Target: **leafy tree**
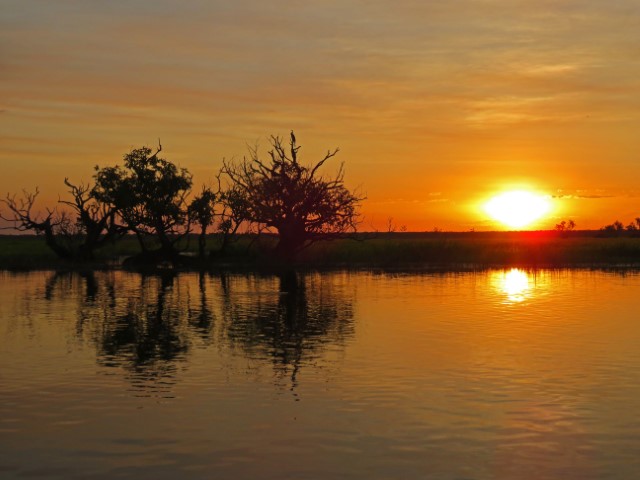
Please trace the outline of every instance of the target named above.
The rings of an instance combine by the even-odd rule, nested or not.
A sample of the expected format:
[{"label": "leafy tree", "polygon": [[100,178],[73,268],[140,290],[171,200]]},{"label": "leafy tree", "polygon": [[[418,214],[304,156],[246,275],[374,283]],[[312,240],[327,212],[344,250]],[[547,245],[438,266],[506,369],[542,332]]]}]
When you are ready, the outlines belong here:
[{"label": "leafy tree", "polygon": [[640,230],[640,217],[637,217],[631,222],[626,226],[626,231],[634,233]]},{"label": "leafy tree", "polygon": [[155,238],[160,245],[159,254],[164,259],[173,260],[178,256],[177,242],[190,231],[189,219],[186,199],[192,187],[192,176],[186,169],[178,167],[171,162],[158,156],[162,149],[161,144],[153,154],[149,147],[134,149],[124,156],[124,167],[118,166],[101,168],[96,165],[95,186],[92,191],[92,196],[102,202],[114,208],[128,229],[136,234],[144,254],[149,253],[147,242],[148,238]]},{"label": "leafy tree", "polygon": [[229,185],[223,189],[219,173],[217,190],[215,191],[209,187],[203,187],[202,192],[193,199],[189,206],[189,216],[192,223],[200,225],[201,229],[198,239],[199,255],[203,259],[205,255],[206,237],[209,227],[213,227],[223,238],[217,254],[221,254],[225,252],[228,246],[236,237],[236,233],[243,224],[247,224],[247,213],[246,202],[237,186]]},{"label": "leafy tree", "polygon": [[616,220],[614,223],[604,226],[601,230],[605,235],[610,236],[619,236],[624,232],[625,228],[622,222]]},{"label": "leafy tree", "polygon": [[564,233],[569,232],[575,230],[576,225],[574,221],[570,219],[571,220],[565,221],[567,220],[562,220],[560,223],[556,224],[555,229],[557,232]]},{"label": "leafy tree", "polygon": [[231,185],[239,198],[239,203],[247,221],[278,231],[279,239],[276,250],[281,257],[290,259],[301,250],[315,241],[333,238],[356,230],[359,204],[364,198],[346,188],[344,184],[344,169],[342,164],[334,177],[326,178],[319,174],[320,168],[338,153],[338,149],[329,152],[318,162],[310,166],[300,163],[298,158],[299,148],[295,136],[291,131],[289,147],[285,147],[280,137],[272,136],[268,159],[261,158],[256,148],[250,150],[250,155],[241,162],[224,162],[222,172],[230,179]]},{"label": "leafy tree", "polygon": [[215,218],[215,209],[217,198],[216,193],[208,187],[203,187],[202,191],[190,202],[188,209],[191,222],[200,225],[200,233],[198,238],[199,258],[205,258],[206,237],[208,228],[213,225]]}]

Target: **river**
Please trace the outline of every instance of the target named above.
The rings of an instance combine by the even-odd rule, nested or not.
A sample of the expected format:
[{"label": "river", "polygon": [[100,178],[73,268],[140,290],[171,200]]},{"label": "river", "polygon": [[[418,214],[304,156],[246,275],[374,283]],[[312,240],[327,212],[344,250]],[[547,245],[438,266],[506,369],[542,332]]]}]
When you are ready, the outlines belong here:
[{"label": "river", "polygon": [[124,272],[66,273],[44,272],[18,273],[0,272],[0,478],[73,478],[388,479],[634,479],[640,470],[640,275],[634,271],[536,270],[505,269],[474,272],[409,274],[364,272],[294,273],[279,275],[215,274],[190,273],[151,275]]}]

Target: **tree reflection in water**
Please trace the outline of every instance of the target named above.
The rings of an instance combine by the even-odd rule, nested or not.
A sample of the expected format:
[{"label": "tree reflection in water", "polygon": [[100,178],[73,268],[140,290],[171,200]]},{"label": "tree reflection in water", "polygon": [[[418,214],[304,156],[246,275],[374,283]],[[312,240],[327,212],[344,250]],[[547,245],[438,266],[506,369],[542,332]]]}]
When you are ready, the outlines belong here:
[{"label": "tree reflection in water", "polygon": [[187,353],[189,346],[188,336],[182,330],[182,318],[180,305],[177,301],[180,296],[172,295],[172,288],[175,279],[173,275],[163,275],[156,278],[141,277],[141,284],[138,297],[128,297],[124,311],[113,310],[106,312],[99,340],[99,357],[105,362],[126,362],[138,371],[161,376],[172,371],[174,362]]},{"label": "tree reflection in water", "polygon": [[278,382],[285,378],[292,388],[296,386],[301,367],[315,363],[328,346],[343,348],[346,340],[354,334],[352,298],[330,279],[337,277],[317,274],[304,275],[288,272],[275,276],[212,274],[176,274],[170,271],[159,275],[146,275],[121,272],[86,272],[82,273],[55,273],[47,280],[44,289],[44,298],[50,301],[75,299],[76,337],[91,342],[96,348],[98,362],[101,366],[123,368],[134,386],[146,391],[153,389],[160,394],[176,381],[177,368],[188,368],[188,357],[194,347],[208,348],[217,347],[221,355],[240,355],[272,365]]},{"label": "tree reflection in water", "polygon": [[175,382],[176,369],[180,361],[184,360],[190,348],[191,339],[185,327],[185,321],[187,309],[181,289],[174,289],[176,276],[172,273],[154,276],[140,276],[121,275],[117,272],[83,273],[56,273],[47,282],[45,289],[45,298],[52,300],[56,294],[64,297],[76,299],[76,333],[78,338],[88,340],[95,345],[98,364],[105,367],[115,367],[124,369],[135,390],[163,396],[170,393],[170,388]]},{"label": "tree reflection in water", "polygon": [[250,302],[233,301],[233,294],[229,294],[225,297],[230,300],[223,312],[226,330],[230,344],[241,346],[248,355],[255,358],[269,358],[273,364],[276,374],[280,376],[290,376],[292,389],[296,386],[297,378],[300,368],[306,364],[312,364],[322,353],[323,348],[328,345],[343,347],[346,340],[353,335],[353,308],[351,299],[346,295],[332,288],[329,283],[324,283],[321,276],[300,276],[293,272],[287,272],[278,276],[278,291],[264,296],[258,291]]}]

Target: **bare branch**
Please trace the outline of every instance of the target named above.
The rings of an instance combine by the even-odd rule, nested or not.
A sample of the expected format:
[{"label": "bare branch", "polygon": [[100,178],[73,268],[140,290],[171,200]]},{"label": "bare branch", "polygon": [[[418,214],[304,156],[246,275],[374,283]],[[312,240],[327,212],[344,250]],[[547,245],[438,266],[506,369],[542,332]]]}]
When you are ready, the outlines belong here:
[{"label": "bare branch", "polygon": [[319,169],[340,150],[329,150],[322,159],[310,167],[299,162],[299,146],[292,130],[290,137],[288,152],[284,149],[282,137],[270,136],[271,147],[268,161],[261,160],[256,149],[250,149],[249,159],[237,164],[224,161],[221,173],[227,177],[242,199],[244,218],[256,224],[269,228],[275,228],[279,234],[278,251],[285,255],[293,255],[302,248],[320,238],[325,238],[356,230],[358,216],[357,209],[364,198],[349,191],[344,184],[344,164],[340,165],[336,175],[327,179],[318,175]]}]

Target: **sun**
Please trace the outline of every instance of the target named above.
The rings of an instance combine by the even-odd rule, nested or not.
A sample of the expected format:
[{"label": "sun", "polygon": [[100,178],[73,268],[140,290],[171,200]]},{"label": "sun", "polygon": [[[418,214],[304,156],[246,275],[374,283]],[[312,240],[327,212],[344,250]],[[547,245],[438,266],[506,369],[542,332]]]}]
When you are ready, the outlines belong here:
[{"label": "sun", "polygon": [[549,212],[551,206],[548,198],[542,195],[527,191],[519,190],[515,190],[502,193],[491,198],[484,205],[485,212],[494,219],[509,227],[519,229],[524,227],[539,219]]}]

